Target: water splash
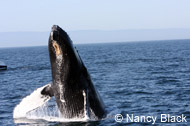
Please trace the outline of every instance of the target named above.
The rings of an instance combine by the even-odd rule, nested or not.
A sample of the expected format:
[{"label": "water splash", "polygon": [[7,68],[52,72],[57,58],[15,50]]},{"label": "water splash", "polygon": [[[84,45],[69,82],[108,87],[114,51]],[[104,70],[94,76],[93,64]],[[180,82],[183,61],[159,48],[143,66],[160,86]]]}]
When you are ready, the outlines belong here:
[{"label": "water splash", "polygon": [[52,104],[50,101],[48,102],[36,109],[27,113],[26,116],[26,118],[31,119],[42,119],[49,118],[53,118],[58,117],[56,118],[60,117],[60,114],[58,109],[57,106],[53,105]]},{"label": "water splash", "polygon": [[85,122],[89,121],[89,118],[83,117],[85,118],[75,118],[67,119],[69,118],[64,118],[59,111],[58,106],[54,104],[53,106],[54,101],[50,101],[46,103],[42,106],[35,110],[28,113],[27,112],[26,118],[29,119],[33,119],[37,120],[41,119],[45,120],[49,122]]}]

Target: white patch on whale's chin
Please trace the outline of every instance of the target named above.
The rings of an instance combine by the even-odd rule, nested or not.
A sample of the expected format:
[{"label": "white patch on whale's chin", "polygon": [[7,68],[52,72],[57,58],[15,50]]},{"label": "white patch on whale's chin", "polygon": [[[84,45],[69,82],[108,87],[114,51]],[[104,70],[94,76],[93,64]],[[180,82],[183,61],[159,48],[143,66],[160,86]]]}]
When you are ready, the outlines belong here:
[{"label": "white patch on whale's chin", "polygon": [[53,39],[53,32],[50,33],[51,39],[52,41]]}]

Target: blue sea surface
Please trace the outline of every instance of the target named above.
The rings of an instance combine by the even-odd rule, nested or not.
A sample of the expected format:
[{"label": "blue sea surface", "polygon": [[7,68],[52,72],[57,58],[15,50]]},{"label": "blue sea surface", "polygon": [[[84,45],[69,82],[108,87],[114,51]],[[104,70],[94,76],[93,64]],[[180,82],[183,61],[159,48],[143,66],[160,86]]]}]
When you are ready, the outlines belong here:
[{"label": "blue sea surface", "polygon": [[[157,116],[156,125],[173,125],[171,126],[180,125],[190,125],[190,40],[173,40],[171,41],[134,42],[128,43],[118,43],[96,44],[86,44],[76,45],[80,55],[90,74],[95,86],[99,92],[106,106],[108,113],[108,117],[104,120],[88,122],[63,123],[57,122],[37,121],[34,123],[15,123],[13,117],[13,109],[22,99],[31,93],[36,89],[52,81],[48,50],[48,46],[34,47],[10,48],[0,48],[0,60],[6,63],[9,68],[5,71],[0,71],[0,126],[13,125],[23,126],[38,125],[65,126],[74,125],[97,125],[101,126],[120,125],[152,125],[152,123],[145,122],[143,123],[132,123],[126,121],[126,114],[132,114],[140,116],[145,115]],[[161,123],[160,114],[180,115],[184,114],[186,116],[187,122],[181,123]],[[122,114],[124,119],[120,123],[115,121],[115,114]]]}]

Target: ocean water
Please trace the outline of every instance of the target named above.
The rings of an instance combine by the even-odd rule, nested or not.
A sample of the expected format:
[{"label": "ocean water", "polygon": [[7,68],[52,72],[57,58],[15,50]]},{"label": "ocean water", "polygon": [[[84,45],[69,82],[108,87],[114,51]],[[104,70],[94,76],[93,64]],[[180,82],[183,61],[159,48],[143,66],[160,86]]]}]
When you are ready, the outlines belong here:
[{"label": "ocean water", "polygon": [[[51,73],[49,59],[48,46],[36,47],[10,48],[0,48],[0,60],[6,63],[9,68],[5,71],[0,71],[0,125],[3,126],[9,125],[26,126],[38,126],[42,125],[61,126],[79,125],[83,126],[94,125],[104,126],[117,125],[152,125],[152,123],[146,122],[139,123],[137,122],[127,122],[126,117],[127,114],[137,116],[152,116],[157,117],[156,125],[185,125],[190,125],[190,40],[175,40],[171,41],[162,41],[144,42],[122,43],[92,44],[76,45],[80,55],[88,70],[91,75],[92,81],[102,97],[109,115],[105,119],[97,121],[81,122],[50,122],[43,120],[30,120],[26,123],[17,123],[13,118],[13,109],[23,98],[32,93],[35,89],[51,82]],[[178,116],[182,115],[186,116],[187,122],[179,123],[161,123],[161,114],[168,114]],[[122,122],[115,122],[115,114],[121,114],[123,118]]]}]

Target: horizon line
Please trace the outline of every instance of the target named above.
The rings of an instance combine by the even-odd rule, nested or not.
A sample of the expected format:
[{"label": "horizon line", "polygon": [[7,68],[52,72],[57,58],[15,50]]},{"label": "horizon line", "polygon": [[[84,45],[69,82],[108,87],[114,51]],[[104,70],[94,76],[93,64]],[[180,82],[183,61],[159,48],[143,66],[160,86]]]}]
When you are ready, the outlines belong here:
[{"label": "horizon line", "polygon": [[[173,29],[178,30],[184,29],[182,30],[188,30],[186,29],[190,30],[190,28],[131,28],[129,29],[114,29],[116,30],[112,29],[108,30],[110,29],[105,30],[107,29],[103,30],[105,29],[83,29],[79,30],[81,29],[75,30],[67,30],[67,32],[71,32],[82,31],[120,31],[135,30],[175,30]],[[30,30],[32,31],[0,31],[0,33],[8,33],[23,32],[49,32],[52,30],[46,31],[34,31]]]},{"label": "horizon line", "polygon": [[[185,40],[190,40],[190,39],[166,39],[164,40],[146,40],[134,41],[136,40],[132,41],[128,41],[114,42],[95,42],[89,43],[91,42],[85,43],[72,43],[75,45],[81,45],[96,44],[110,44],[119,43],[117,44],[122,43],[137,43],[150,42],[154,42],[163,41],[161,42],[166,41],[170,41]],[[48,44],[46,45],[39,45],[25,46],[11,46],[13,47],[9,46],[5,47],[0,47],[0,49],[7,48],[22,48],[37,47],[48,46]]]}]

